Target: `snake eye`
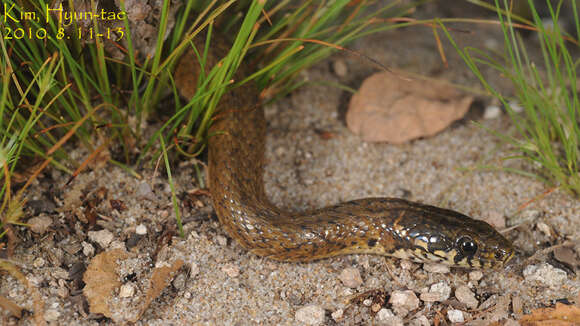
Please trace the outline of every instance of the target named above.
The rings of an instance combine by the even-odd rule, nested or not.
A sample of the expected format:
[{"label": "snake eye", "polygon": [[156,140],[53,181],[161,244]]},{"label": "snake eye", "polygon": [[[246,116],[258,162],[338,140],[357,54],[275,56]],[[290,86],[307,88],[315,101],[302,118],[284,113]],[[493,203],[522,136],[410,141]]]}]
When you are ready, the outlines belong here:
[{"label": "snake eye", "polygon": [[458,241],[459,247],[464,254],[470,256],[474,255],[477,251],[478,248],[476,243],[469,237],[467,236],[463,236],[465,237],[461,237]]}]

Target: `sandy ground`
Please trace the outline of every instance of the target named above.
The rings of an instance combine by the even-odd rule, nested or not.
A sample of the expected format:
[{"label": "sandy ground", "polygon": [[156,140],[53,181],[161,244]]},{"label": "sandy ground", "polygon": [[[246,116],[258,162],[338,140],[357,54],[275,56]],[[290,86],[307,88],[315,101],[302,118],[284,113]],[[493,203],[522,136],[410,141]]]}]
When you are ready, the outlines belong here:
[{"label": "sandy ground", "polygon": [[[152,268],[181,258],[185,264],[162,293],[143,314],[137,325],[183,325],[196,324],[219,325],[301,325],[310,321],[328,325],[378,325],[451,323],[463,319],[471,325],[486,325],[494,321],[515,326],[521,314],[562,301],[577,302],[580,289],[576,266],[564,265],[549,254],[529,259],[535,252],[571,239],[578,239],[580,234],[580,202],[558,190],[532,202],[518,213],[518,207],[548,190],[546,186],[534,180],[505,172],[474,169],[481,164],[500,164],[500,159],[508,155],[507,148],[487,132],[466,120],[476,119],[488,127],[505,131],[512,130],[505,115],[489,120],[480,119],[482,108],[476,105],[465,120],[457,122],[441,134],[400,146],[365,143],[349,132],[343,121],[349,95],[336,88],[313,83],[279,102],[267,107],[268,137],[266,184],[271,199],[281,207],[294,210],[324,206],[345,200],[371,196],[395,196],[454,209],[495,224],[500,229],[517,224],[506,235],[517,248],[517,255],[506,270],[481,272],[412,263],[378,256],[354,255],[301,264],[273,262],[247,253],[222,231],[206,196],[196,194],[194,161],[183,161],[174,170],[185,227],[185,238],[175,237],[175,224],[167,179],[143,169],[144,181],[137,180],[112,165],[80,175],[70,186],[63,186],[68,177],[55,170],[46,174],[28,197],[36,206],[29,208],[30,217],[48,217],[51,224],[41,235],[24,228],[18,230],[22,243],[11,260],[18,264],[32,285],[38,288],[44,302],[44,318],[52,325],[76,324],[89,325],[126,323],[143,303]],[[357,42],[353,47],[388,65],[473,86],[478,85],[451,50],[447,51],[451,69],[443,68],[429,29],[417,34],[418,28],[377,34]],[[114,248],[125,248],[130,254],[118,269],[119,280],[135,293],[112,294],[112,319],[88,313],[87,302],[81,291],[83,273],[94,255]],[[304,73],[304,77],[314,81],[334,81],[356,87],[374,70],[368,63],[344,54],[338,54]],[[10,275],[2,279],[0,294],[31,311],[33,306],[30,292]],[[81,222],[88,211],[87,200],[105,191],[105,200],[98,201],[94,210],[100,215],[95,230],[107,230],[113,236],[109,240],[87,235],[86,225]],[[484,27],[478,37],[459,35],[461,44],[496,45],[494,28]],[[6,317],[6,324],[32,324],[31,313],[26,311],[22,320]],[[332,68],[339,60],[349,68],[346,77],[335,76]],[[122,201],[127,208],[120,211],[112,208],[110,199]],[[87,154],[77,150],[79,161]],[[522,167],[517,161],[507,166]]]}]

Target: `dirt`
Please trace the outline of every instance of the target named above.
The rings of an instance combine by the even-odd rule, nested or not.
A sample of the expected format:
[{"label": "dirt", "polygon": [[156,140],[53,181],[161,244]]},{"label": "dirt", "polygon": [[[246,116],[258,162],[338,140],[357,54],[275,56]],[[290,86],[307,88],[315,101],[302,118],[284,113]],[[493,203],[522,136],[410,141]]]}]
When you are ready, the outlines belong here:
[{"label": "dirt", "polygon": [[[434,137],[400,145],[365,143],[348,131],[343,120],[350,94],[320,83],[312,83],[266,108],[268,127],[267,169],[265,179],[269,197],[280,207],[293,210],[319,207],[345,200],[374,196],[394,196],[447,207],[493,223],[513,242],[518,252],[507,269],[476,271],[418,264],[379,256],[353,255],[300,264],[269,261],[246,252],[221,229],[202,186],[196,183],[195,159],[176,163],[173,170],[186,237],[178,237],[167,177],[150,169],[139,170],[141,181],[112,164],[80,175],[66,186],[69,177],[54,169],[44,174],[29,192],[27,214],[51,225],[34,229],[16,228],[20,243],[11,259],[40,293],[47,322],[54,325],[124,324],[136,315],[146,298],[153,269],[182,259],[184,266],[167,280],[168,284],[135,324],[292,325],[311,323],[346,325],[451,323],[462,319],[471,325],[486,325],[496,321],[506,325],[517,325],[516,320],[540,307],[551,307],[557,302],[578,304],[580,288],[577,266],[553,258],[552,247],[575,239],[570,251],[579,253],[580,201],[562,191],[514,173],[477,168],[486,165],[535,169],[518,161],[502,162],[510,150],[486,130],[470,122],[471,118],[492,129],[510,132],[514,129],[505,113],[494,119],[482,119],[484,106],[491,102],[482,96],[466,117]],[[369,36],[350,46],[389,66],[444,79],[463,86],[478,87],[478,83],[445,41],[449,68],[444,68],[430,27],[414,27]],[[117,262],[118,279],[125,287],[110,294],[115,313],[109,318],[91,312],[83,287],[83,276],[94,256],[118,248],[128,251],[128,258]],[[355,88],[376,69],[369,62],[342,52],[304,72],[303,77],[313,81],[340,82]],[[19,320],[3,310],[4,324],[32,324],[35,310],[31,291],[12,276],[5,276],[0,286],[0,294],[26,309]],[[453,33],[460,45],[499,48],[502,37],[497,27],[478,24],[476,34]],[[494,84],[509,90],[509,83],[485,70]],[[89,154],[81,149],[71,149],[73,157],[83,160]],[[334,71],[338,61],[348,69],[340,78]],[[96,218],[96,224],[89,228],[89,218]],[[463,29],[473,26],[457,25]]]}]

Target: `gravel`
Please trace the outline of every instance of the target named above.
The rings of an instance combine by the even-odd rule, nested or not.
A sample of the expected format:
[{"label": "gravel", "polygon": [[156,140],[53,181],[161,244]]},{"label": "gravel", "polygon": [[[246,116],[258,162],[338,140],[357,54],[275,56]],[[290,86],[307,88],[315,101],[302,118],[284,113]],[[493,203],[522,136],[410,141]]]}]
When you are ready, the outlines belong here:
[{"label": "gravel", "polygon": [[349,267],[350,268],[346,268],[340,273],[339,278],[344,285],[350,288],[356,288],[360,286],[363,282],[362,278],[358,269],[357,268]]},{"label": "gravel", "polygon": [[112,241],[114,237],[113,233],[108,230],[104,229],[103,230],[97,231],[89,231],[88,234],[88,238],[92,241],[96,243],[102,248],[107,248]]},{"label": "gravel", "polygon": [[325,318],[325,310],[317,305],[310,305],[303,307],[296,311],[295,316],[296,322],[303,323],[307,325],[319,325],[323,323]]},{"label": "gravel", "polygon": [[564,281],[568,278],[566,272],[560,269],[556,268],[551,265],[547,263],[543,263],[538,265],[530,265],[525,268],[523,272],[526,282],[534,283],[547,286],[553,288],[557,288],[563,285]]}]

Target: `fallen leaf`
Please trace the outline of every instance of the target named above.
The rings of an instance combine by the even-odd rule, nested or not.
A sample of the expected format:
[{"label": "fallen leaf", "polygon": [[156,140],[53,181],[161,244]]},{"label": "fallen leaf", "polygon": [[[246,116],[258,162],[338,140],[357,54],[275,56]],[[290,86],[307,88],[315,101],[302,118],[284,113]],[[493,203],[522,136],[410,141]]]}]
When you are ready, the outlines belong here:
[{"label": "fallen leaf", "polygon": [[533,310],[531,314],[522,316],[522,317],[519,321],[522,326],[567,326],[578,325],[580,322],[580,307],[560,303],[556,303],[556,307],[544,308],[540,308]]},{"label": "fallen leaf", "polygon": [[156,299],[160,295],[164,289],[174,277],[176,272],[182,267],[184,263],[183,260],[177,260],[170,266],[163,266],[155,268],[151,277],[150,284],[149,288],[146,294],[145,300],[140,312],[132,321],[137,322],[148,308],[152,301]]},{"label": "fallen leaf", "polygon": [[114,291],[120,287],[121,283],[116,271],[118,266],[117,261],[128,257],[128,253],[121,249],[115,249],[110,251],[104,252],[97,255],[92,259],[82,279],[86,284],[83,290],[83,293],[87,299],[91,313],[102,314],[107,317],[111,318],[112,314],[107,302],[112,298]]},{"label": "fallen leaf", "polygon": [[42,301],[40,293],[37,288],[30,284],[30,283],[24,274],[20,271],[18,267],[12,263],[4,259],[0,259],[0,269],[7,271],[11,275],[24,285],[29,291],[33,300],[34,318],[36,325],[46,325],[46,321],[44,319],[44,307],[45,303],[46,302]]},{"label": "fallen leaf", "polygon": [[19,306],[15,303],[2,296],[0,296],[0,307],[8,311],[14,316],[19,319],[21,318],[23,308]]},{"label": "fallen leaf", "polygon": [[566,264],[573,269],[580,267],[580,258],[578,252],[574,251],[574,246],[571,245],[555,248],[553,254],[555,259],[562,263]]},{"label": "fallen leaf", "polygon": [[434,135],[443,130],[454,121],[463,117],[473,101],[473,97],[465,95],[448,85],[440,82],[413,79],[408,81],[397,77],[391,73],[386,72],[374,74],[365,80],[359,90],[351,99],[346,118],[347,125],[352,132],[360,136],[366,141],[400,144],[416,138]]}]

